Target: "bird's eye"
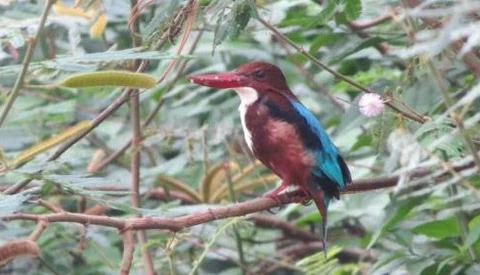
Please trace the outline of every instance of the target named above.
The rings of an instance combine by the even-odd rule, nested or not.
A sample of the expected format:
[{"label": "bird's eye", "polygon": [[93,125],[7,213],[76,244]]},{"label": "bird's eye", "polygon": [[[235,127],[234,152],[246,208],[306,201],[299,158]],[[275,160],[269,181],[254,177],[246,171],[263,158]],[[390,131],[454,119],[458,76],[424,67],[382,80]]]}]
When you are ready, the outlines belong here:
[{"label": "bird's eye", "polygon": [[256,71],[254,74],[254,76],[258,79],[262,79],[266,77],[266,72],[262,70],[258,70],[260,71]]}]

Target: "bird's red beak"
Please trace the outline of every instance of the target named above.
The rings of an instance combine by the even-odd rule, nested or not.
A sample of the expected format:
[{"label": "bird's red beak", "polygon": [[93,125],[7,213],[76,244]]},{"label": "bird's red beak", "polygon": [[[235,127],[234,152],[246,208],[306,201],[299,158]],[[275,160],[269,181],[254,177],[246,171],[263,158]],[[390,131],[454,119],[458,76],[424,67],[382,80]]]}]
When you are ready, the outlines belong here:
[{"label": "bird's red beak", "polygon": [[248,78],[242,75],[237,74],[234,72],[230,72],[226,73],[209,74],[195,75],[191,75],[186,77],[193,83],[210,87],[222,89],[231,88],[236,88],[243,87],[248,83]]}]

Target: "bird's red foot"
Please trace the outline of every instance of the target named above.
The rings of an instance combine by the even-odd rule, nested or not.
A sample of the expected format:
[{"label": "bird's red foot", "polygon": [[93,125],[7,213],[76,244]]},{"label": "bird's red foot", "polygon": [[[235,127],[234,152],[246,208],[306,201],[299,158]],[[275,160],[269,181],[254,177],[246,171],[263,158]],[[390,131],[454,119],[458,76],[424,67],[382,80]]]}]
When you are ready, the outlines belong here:
[{"label": "bird's red foot", "polygon": [[[284,206],[282,203],[282,202],[278,196],[278,194],[274,192],[275,190],[268,192],[262,196],[273,200],[277,203],[280,211]],[[271,214],[276,214],[276,212],[271,210],[271,209],[266,210]]]},{"label": "bird's red foot", "polygon": [[288,183],[284,181],[283,180],[282,184],[273,190],[270,191],[264,194],[264,197],[266,197],[274,200],[279,206],[282,205],[282,202],[278,196],[279,192],[280,193],[288,187]]},{"label": "bird's red foot", "polygon": [[[282,204],[282,202],[279,197],[277,193],[271,191],[269,192],[265,194],[264,193],[264,197],[270,198],[270,199],[274,200],[277,204],[279,206],[283,205]],[[274,189],[273,191],[275,191]]]}]

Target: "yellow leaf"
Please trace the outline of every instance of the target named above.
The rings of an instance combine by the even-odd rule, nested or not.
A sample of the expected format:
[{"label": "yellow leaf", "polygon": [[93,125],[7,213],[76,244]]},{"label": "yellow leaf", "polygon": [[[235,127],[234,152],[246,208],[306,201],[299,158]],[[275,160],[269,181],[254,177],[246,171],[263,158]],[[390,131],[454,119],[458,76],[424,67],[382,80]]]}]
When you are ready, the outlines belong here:
[{"label": "yellow leaf", "polygon": [[60,3],[58,3],[53,5],[53,11],[58,14],[62,15],[66,15],[78,17],[82,17],[88,19],[90,18],[90,15],[80,8],[67,7]]},{"label": "yellow leaf", "polygon": [[232,177],[232,181],[234,184],[239,182],[240,181],[245,177],[255,170],[255,168],[256,168],[262,165],[260,161],[256,160],[255,161],[251,163],[241,170],[240,173],[237,174]]},{"label": "yellow leaf", "polygon": [[90,28],[90,37],[93,38],[101,38],[102,34],[103,34],[107,25],[107,17],[105,14],[101,14],[95,21]]},{"label": "yellow leaf", "polygon": [[[264,185],[272,183],[278,180],[278,176],[277,176],[273,174],[268,174],[270,175],[263,176],[257,179],[252,180],[244,183],[238,184],[234,184],[234,191],[236,192],[240,192],[246,190],[251,190]],[[227,197],[228,193],[228,189],[226,185],[225,185],[220,188],[211,196],[211,200],[209,201],[216,202],[217,202]]]},{"label": "yellow leaf", "polygon": [[180,180],[174,178],[166,175],[159,175],[156,180],[154,185],[159,186],[166,185],[176,190],[180,191],[184,193],[197,202],[201,202],[202,201],[199,193]]},{"label": "yellow leaf", "polygon": [[202,197],[202,201],[208,202],[212,192],[215,191],[216,186],[219,186],[221,182],[225,177],[226,173],[224,172],[227,164],[229,169],[235,169],[239,166],[234,162],[230,162],[226,163],[222,162],[215,165],[209,169],[205,174],[201,181],[200,186],[200,193]]},{"label": "yellow leaf", "polygon": [[13,161],[11,165],[14,168],[24,163],[33,157],[59,144],[60,144],[74,136],[75,136],[91,126],[91,121],[81,121],[74,126],[67,129],[54,137],[50,138],[35,145],[22,152],[18,155],[16,157]]}]

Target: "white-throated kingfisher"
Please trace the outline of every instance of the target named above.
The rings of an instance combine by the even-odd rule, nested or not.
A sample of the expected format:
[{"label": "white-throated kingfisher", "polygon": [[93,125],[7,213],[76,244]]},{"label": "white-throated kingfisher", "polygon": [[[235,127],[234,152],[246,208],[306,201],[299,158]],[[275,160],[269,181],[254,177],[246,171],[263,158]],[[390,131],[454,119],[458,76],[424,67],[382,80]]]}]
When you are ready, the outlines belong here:
[{"label": "white-throated kingfisher", "polygon": [[327,208],[332,197],[339,198],[340,190],[352,181],[348,167],[316,117],[305,107],[291,91],[282,72],[277,66],[264,62],[258,61],[244,64],[232,72],[189,76],[188,78],[194,83],[211,87],[223,89],[229,88],[235,90],[241,101],[239,108],[244,135],[247,144],[253,155],[282,179],[281,185],[265,195],[277,201],[277,195],[290,185],[296,185],[302,191],[313,199],[322,217],[323,229],[322,242],[326,252],[327,224]]}]

